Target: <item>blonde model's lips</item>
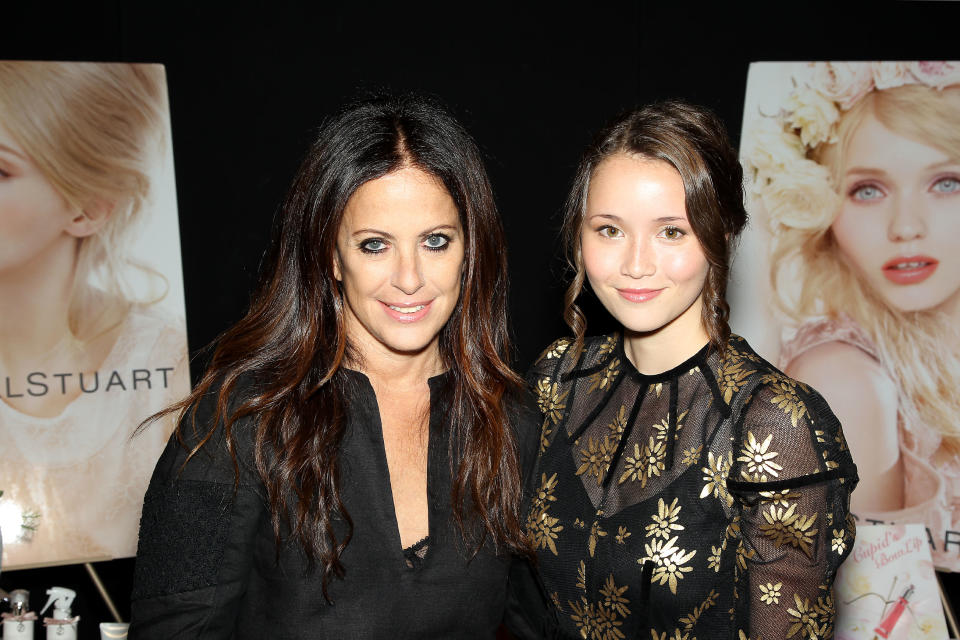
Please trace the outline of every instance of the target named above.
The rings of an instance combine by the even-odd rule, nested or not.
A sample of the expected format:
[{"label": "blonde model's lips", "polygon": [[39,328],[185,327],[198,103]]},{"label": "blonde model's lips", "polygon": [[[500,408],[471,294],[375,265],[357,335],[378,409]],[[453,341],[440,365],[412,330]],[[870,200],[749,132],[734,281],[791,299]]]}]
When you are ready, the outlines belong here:
[{"label": "blonde model's lips", "polygon": [[388,316],[400,322],[405,323],[415,322],[428,314],[433,300],[421,301],[395,301],[387,302],[379,301],[385,310]]},{"label": "blonde model's lips", "polygon": [[890,260],[883,264],[882,269],[884,275],[887,279],[895,284],[906,285],[922,282],[932,275],[939,265],[939,261],[929,256],[923,255],[914,255],[912,256],[899,256]]},{"label": "blonde model's lips", "polygon": [[631,302],[639,303],[648,301],[654,298],[661,293],[664,289],[643,289],[621,288],[616,288],[621,297]]}]

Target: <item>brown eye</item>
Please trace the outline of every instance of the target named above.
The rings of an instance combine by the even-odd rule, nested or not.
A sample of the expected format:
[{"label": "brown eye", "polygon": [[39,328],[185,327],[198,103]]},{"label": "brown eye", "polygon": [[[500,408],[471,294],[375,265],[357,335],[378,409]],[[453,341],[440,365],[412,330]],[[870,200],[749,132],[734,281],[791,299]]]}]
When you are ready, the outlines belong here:
[{"label": "brown eye", "polygon": [[671,240],[679,240],[685,235],[683,231],[677,227],[671,227],[663,228],[662,234],[666,239]]},{"label": "brown eye", "polygon": [[613,226],[605,225],[599,231],[602,236],[606,238],[616,238],[621,234],[620,230]]}]

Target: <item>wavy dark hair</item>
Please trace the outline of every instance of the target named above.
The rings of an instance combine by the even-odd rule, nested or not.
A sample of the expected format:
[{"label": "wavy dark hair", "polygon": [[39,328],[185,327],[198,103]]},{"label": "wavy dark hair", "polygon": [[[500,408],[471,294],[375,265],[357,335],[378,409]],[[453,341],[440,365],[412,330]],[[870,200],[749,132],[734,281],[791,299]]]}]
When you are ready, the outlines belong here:
[{"label": "wavy dark hair", "polygon": [[577,303],[586,279],[581,252],[580,236],[585,214],[587,196],[593,172],[602,161],[617,154],[627,154],[668,163],[679,172],[684,186],[686,211],[693,231],[703,249],[709,265],[704,291],[702,319],[712,347],[722,352],[729,338],[729,307],[725,296],[731,255],[734,243],[748,221],[744,201],[742,166],[719,118],[706,108],[675,100],[656,103],[620,115],[598,133],[581,160],[565,207],[562,240],[572,277],[565,294],[564,319],[575,335],[575,350],[581,348],[586,331],[586,318]]},{"label": "wavy dark hair", "polygon": [[[176,433],[193,457],[222,424],[237,473],[235,426],[240,419],[250,417],[255,425],[255,462],[266,488],[278,549],[284,542],[283,525],[302,547],[311,566],[322,564],[324,596],[331,578],[344,576],[340,556],[352,536],[353,524],[340,496],[339,452],[346,425],[348,379],[342,365],[352,360],[350,337],[345,331],[344,298],[333,271],[337,235],[348,199],[363,184],[410,165],[439,178],[455,202],[465,237],[464,265],[459,300],[438,338],[443,364],[450,369],[449,420],[453,515],[466,541],[476,552],[485,541],[517,553],[528,553],[520,522],[521,479],[516,440],[506,405],[522,384],[508,365],[507,278],[503,231],[481,155],[474,141],[456,119],[434,100],[418,96],[378,97],[353,104],[325,122],[298,171],[275,222],[275,232],[249,312],[216,341],[210,365],[190,397],[165,411],[183,413]],[[199,444],[189,447],[184,436],[190,421],[196,431],[196,408],[202,397],[216,393],[216,414],[209,425],[201,425]],[[333,523],[338,516],[347,523],[346,534],[338,538]],[[241,376],[258,381],[252,392],[237,383]]]}]

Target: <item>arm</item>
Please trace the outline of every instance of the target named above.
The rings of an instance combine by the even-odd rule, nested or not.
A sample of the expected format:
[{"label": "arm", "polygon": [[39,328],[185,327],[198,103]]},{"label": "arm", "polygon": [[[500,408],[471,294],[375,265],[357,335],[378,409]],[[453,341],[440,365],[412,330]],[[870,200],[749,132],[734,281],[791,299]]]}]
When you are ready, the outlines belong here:
[{"label": "arm", "polygon": [[[133,586],[130,637],[142,639],[230,638],[233,634],[237,615],[253,562],[256,533],[267,513],[252,464],[252,451],[248,424],[239,423],[234,426],[238,439],[237,453],[240,466],[240,485],[234,490],[234,468],[225,445],[222,429],[183,467],[188,453],[173,435],[158,462],[145,497]],[[197,412],[197,427],[203,431],[212,418],[212,398],[204,398]],[[184,431],[189,434],[193,429],[187,425]]]},{"label": "arm", "polygon": [[841,423],[854,460],[870,461],[861,468],[861,486],[852,499],[853,512],[895,511],[904,507],[904,493],[903,462],[900,455],[897,416],[897,389],[895,383],[875,359],[855,346],[839,342],[829,342],[810,349],[793,360],[787,370],[788,374],[822,391],[824,397]]},{"label": "arm", "polygon": [[832,587],[837,569],[851,550],[855,533],[853,519],[849,515],[849,496],[856,483],[856,469],[846,447],[840,425],[819,394],[779,374],[772,374],[754,393],[742,415],[735,440],[734,463],[727,485],[740,505],[739,535],[735,537],[738,569],[735,613],[737,627],[752,640],[832,638],[835,612]]}]

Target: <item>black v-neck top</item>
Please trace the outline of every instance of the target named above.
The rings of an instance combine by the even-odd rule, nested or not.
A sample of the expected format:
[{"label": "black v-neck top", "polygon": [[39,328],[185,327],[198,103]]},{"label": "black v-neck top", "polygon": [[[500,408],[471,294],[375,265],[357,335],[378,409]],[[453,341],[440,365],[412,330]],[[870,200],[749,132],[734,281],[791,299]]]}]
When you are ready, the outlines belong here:
[{"label": "black v-neck top", "polygon": [[[353,537],[341,557],[347,575],[328,584],[333,605],[326,603],[321,590],[321,569],[309,572],[300,547],[288,544],[278,555],[263,486],[253,464],[252,425],[245,421],[233,427],[239,439],[240,489],[234,496],[234,471],[219,429],[219,441],[212,441],[179,472],[187,452],[172,438],[159,461],[145,496],[132,600],[131,639],[187,638],[491,638],[504,616],[508,572],[513,559],[484,546],[472,559],[451,516],[451,481],[448,457],[447,404],[448,374],[431,378],[427,484],[429,508],[429,545],[425,555],[411,567],[399,536],[376,397],[367,377],[351,370],[348,425],[341,449],[341,495],[354,526]],[[529,471],[536,453],[537,418],[519,405],[512,413],[523,470]],[[200,402],[198,424],[212,416],[212,397]]]},{"label": "black v-neck top", "polygon": [[571,340],[560,340],[549,346],[528,374],[542,413],[542,433],[526,527],[537,549],[548,608],[544,613],[552,636],[612,640],[625,638],[738,640],[832,638],[835,608],[831,589],[837,569],[852,548],[855,530],[848,502],[858,476],[838,422],[818,392],[788,377],[757,355],[742,338],[733,335],[722,354],[705,347],[675,368],[657,375],[641,375],[625,355],[622,335],[589,338],[580,352],[572,353]]}]

